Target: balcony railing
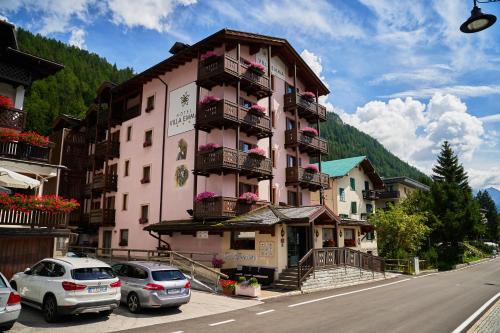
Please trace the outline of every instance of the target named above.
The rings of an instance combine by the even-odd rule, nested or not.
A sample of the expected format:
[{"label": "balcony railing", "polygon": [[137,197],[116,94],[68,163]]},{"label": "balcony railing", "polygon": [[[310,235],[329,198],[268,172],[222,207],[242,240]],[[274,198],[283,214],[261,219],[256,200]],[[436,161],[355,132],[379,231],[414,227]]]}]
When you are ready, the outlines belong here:
[{"label": "balcony railing", "polygon": [[13,210],[2,208],[0,211],[0,225],[11,225],[33,227],[62,228],[66,228],[68,224],[68,213],[53,213],[45,211],[36,210],[32,210],[28,212],[22,212],[17,210]]},{"label": "balcony railing", "polygon": [[[233,84],[239,79],[241,79],[241,88],[249,93],[258,97],[264,97],[269,96],[272,92],[269,83],[269,77],[266,75],[259,75],[248,69],[248,67],[242,60],[238,64],[238,60],[226,54],[214,58],[199,62],[197,83],[204,88],[210,89],[215,86],[225,84]],[[240,72],[238,75],[238,66],[240,66]]]},{"label": "balcony railing", "polygon": [[115,141],[108,140],[97,143],[95,149],[95,153],[96,157],[101,158],[107,158],[109,159],[118,158],[120,154],[120,142],[116,141]]},{"label": "balcony railing", "polygon": [[105,176],[104,174],[99,174],[94,176],[92,182],[85,185],[85,196],[90,198],[91,193],[99,194],[106,190],[106,192],[110,192],[117,191],[117,182],[118,176],[115,174],[109,174]]},{"label": "balcony railing", "polygon": [[26,121],[26,112],[15,108],[0,107],[0,128],[8,128],[20,131],[24,130],[25,125]]},{"label": "balcony railing", "polygon": [[115,209],[94,209],[90,211],[89,218],[89,223],[92,225],[98,224],[104,226],[114,226],[115,224]]},{"label": "balcony railing", "polygon": [[378,192],[374,190],[364,190],[362,191],[363,199],[368,200],[376,200],[380,197],[378,197]]},{"label": "balcony railing", "polygon": [[268,202],[260,201],[250,204],[232,197],[216,197],[203,202],[194,202],[193,206],[194,215],[195,219],[206,219],[229,218],[234,217],[238,215],[243,214],[263,206]]},{"label": "balcony railing", "polygon": [[377,191],[377,199],[396,199],[400,198],[400,191],[396,190],[388,190],[386,191]]},{"label": "balcony railing", "polygon": [[196,120],[196,124],[199,129],[209,132],[214,128],[233,127],[240,124],[241,131],[249,135],[254,135],[259,138],[267,137],[272,134],[271,123],[269,116],[262,116],[254,114],[247,109],[232,102],[225,100],[221,100],[213,104],[204,106],[203,106],[198,109]]},{"label": "balcony railing", "polygon": [[303,188],[307,188],[312,191],[316,191],[322,188],[328,188],[329,184],[329,178],[328,174],[319,173],[315,173],[307,171],[303,168],[299,167],[286,167],[286,186],[293,186],[298,185]]},{"label": "balcony railing", "polygon": [[49,162],[51,147],[43,147],[35,146],[22,142],[0,142],[0,155],[12,158],[18,159],[31,160],[45,162]]},{"label": "balcony railing", "polygon": [[355,239],[344,239],[344,246],[347,247],[355,247],[357,246],[356,241]]},{"label": "balcony railing", "polygon": [[290,111],[297,110],[300,116],[306,119],[311,122],[315,121],[318,117],[322,121],[326,121],[326,109],[323,105],[319,104],[315,101],[309,101],[303,98],[300,94],[292,92],[284,95],[284,107],[285,111]]},{"label": "balcony railing", "polygon": [[272,163],[270,159],[265,157],[255,156],[235,149],[223,147],[210,151],[198,151],[196,158],[195,170],[198,174],[207,175],[213,173],[218,174],[232,172],[237,172],[250,178],[269,179],[272,175]]},{"label": "balcony railing", "polygon": [[301,151],[313,154],[328,154],[328,141],[324,139],[317,136],[312,136],[305,134],[301,131],[297,132],[295,129],[285,130],[285,147],[294,147],[298,146]]}]

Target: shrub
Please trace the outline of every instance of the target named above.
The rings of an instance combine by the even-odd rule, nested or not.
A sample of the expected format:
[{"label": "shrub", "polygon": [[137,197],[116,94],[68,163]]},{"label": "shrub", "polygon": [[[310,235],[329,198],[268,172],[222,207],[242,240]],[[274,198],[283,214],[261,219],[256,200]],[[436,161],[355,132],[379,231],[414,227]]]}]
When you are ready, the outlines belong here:
[{"label": "shrub", "polygon": [[195,199],[195,202],[200,203],[200,202],[204,202],[211,199],[215,197],[217,195],[213,192],[206,191],[198,194]]}]

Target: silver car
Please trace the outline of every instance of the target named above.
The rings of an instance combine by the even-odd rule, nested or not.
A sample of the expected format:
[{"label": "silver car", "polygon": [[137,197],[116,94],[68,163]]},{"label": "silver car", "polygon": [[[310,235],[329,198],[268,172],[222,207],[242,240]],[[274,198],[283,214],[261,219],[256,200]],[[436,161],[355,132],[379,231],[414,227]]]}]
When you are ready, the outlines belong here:
[{"label": "silver car", "polygon": [[189,302],[191,297],[190,282],[178,268],[158,263],[142,261],[135,261],[131,262],[123,262],[113,265],[112,269],[122,282],[121,293],[121,301],[127,305],[130,312],[137,313],[143,308],[178,307]]},{"label": "silver car", "polygon": [[0,273],[0,332],[2,331],[11,329],[18,318],[20,314],[21,308],[21,298],[19,294],[13,289],[11,287],[5,276]]}]

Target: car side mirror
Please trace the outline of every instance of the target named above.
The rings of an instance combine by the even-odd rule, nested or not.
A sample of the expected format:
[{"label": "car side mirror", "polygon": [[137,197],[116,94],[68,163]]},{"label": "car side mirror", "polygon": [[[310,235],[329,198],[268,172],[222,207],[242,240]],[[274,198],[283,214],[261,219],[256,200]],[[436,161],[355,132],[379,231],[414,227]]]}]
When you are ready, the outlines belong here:
[{"label": "car side mirror", "polygon": [[31,275],[32,274],[31,269],[32,268],[27,268],[24,270],[24,274]]}]

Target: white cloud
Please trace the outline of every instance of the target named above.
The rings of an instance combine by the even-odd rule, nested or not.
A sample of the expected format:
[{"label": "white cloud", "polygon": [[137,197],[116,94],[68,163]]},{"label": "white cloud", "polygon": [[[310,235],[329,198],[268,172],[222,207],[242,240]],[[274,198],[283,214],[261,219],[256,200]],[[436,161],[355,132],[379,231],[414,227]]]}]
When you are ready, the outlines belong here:
[{"label": "white cloud", "polygon": [[411,97],[418,98],[423,98],[430,97],[438,93],[447,94],[451,94],[456,95],[462,97],[476,97],[489,95],[496,94],[500,94],[500,85],[489,85],[487,86],[483,85],[479,86],[463,85],[457,85],[453,86],[444,87],[436,88],[425,88],[403,91],[380,97],[391,98]]},{"label": "white cloud", "polygon": [[85,41],[85,36],[86,32],[82,29],[81,28],[77,28],[72,30],[70,38],[68,42],[71,45],[81,49],[85,49],[86,48]]},{"label": "white cloud", "polygon": [[485,123],[494,122],[500,122],[500,114],[496,114],[492,115],[486,116],[480,118],[481,121]]},{"label": "white cloud", "polygon": [[375,79],[370,81],[371,84],[378,84],[390,82],[396,82],[413,83],[417,82],[439,84],[445,84],[451,82],[453,79],[453,74],[452,69],[450,66],[442,64],[436,64],[431,66],[405,71],[393,72],[387,73]]},{"label": "white cloud", "polygon": [[[304,60],[313,71],[323,82],[328,88],[329,86],[325,79],[322,75],[323,68],[322,63],[322,59],[316,55],[312,52],[306,49],[304,49],[300,54]],[[328,112],[334,112],[334,107],[332,103],[328,101],[328,96],[322,96],[318,99],[320,103],[325,106]]]},{"label": "white cloud", "polygon": [[469,176],[469,181],[472,188],[477,189],[485,188],[490,187],[494,187],[500,190],[500,167],[495,167],[486,169],[480,168],[466,168]]}]

